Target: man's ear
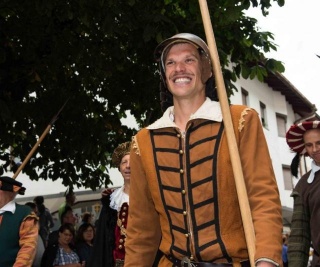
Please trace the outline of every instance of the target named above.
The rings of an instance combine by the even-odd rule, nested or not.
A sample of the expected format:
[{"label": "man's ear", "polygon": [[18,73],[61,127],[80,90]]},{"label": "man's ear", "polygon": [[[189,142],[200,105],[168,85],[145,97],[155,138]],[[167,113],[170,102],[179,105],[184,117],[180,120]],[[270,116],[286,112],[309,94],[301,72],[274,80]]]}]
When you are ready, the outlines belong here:
[{"label": "man's ear", "polygon": [[211,70],[212,69],[204,68],[203,67],[201,79],[203,84],[205,84],[208,80],[213,74]]},{"label": "man's ear", "polygon": [[201,61],[202,65],[201,79],[204,84],[208,81],[209,78],[213,75],[211,67],[211,63],[209,62],[211,62],[208,58],[203,56]]}]

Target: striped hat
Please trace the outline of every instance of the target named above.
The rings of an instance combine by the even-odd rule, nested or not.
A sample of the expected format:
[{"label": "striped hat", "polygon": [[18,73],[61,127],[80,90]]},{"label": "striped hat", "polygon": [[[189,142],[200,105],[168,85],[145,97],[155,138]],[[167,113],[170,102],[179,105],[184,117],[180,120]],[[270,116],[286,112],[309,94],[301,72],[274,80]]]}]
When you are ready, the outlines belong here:
[{"label": "striped hat", "polygon": [[305,154],[306,153],[305,148],[303,137],[305,132],[312,129],[320,129],[320,121],[305,121],[295,125],[292,125],[286,134],[286,140],[288,145],[291,149],[291,150],[301,154]]}]

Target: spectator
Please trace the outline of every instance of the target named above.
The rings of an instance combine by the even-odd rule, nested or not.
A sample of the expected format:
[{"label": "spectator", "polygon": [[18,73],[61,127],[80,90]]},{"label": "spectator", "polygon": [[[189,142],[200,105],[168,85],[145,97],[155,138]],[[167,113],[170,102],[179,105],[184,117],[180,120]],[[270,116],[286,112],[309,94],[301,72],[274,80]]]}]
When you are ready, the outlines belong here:
[{"label": "spectator", "polygon": [[283,235],[283,240],[282,251],[282,255],[283,267],[288,267],[288,257],[287,253],[288,249],[287,244],[288,240],[286,239],[288,238],[287,235]]},{"label": "spectator", "polygon": [[69,189],[66,193],[65,198],[65,202],[61,204],[61,206],[59,208],[58,213],[61,224],[62,222],[61,217],[66,207],[68,206],[72,208],[72,207],[75,203],[76,199],[76,196],[72,189]]},{"label": "spectator", "polygon": [[84,212],[86,213],[83,213],[81,217],[82,217],[81,224],[86,223],[87,223],[91,224],[92,222],[92,214],[88,212]]},{"label": "spectator", "polygon": [[[93,225],[89,223],[83,223],[79,228],[77,232],[76,241],[76,246],[77,252],[80,258],[80,261],[83,262],[87,263],[89,261],[92,251],[93,247],[93,243],[95,235],[95,230]],[[87,266],[86,263],[85,266]]]},{"label": "spectator", "polygon": [[36,204],[33,202],[26,202],[25,205],[30,207],[33,212],[37,215],[38,215],[38,210]]},{"label": "spectator", "polygon": [[74,225],[67,223],[61,226],[58,231],[59,235],[58,240],[52,244],[48,245],[43,255],[41,263],[41,267],[53,267],[51,266],[58,267],[62,266],[75,267],[84,267],[85,263],[81,263],[78,254],[77,254],[73,245],[73,240],[75,236]]},{"label": "spectator", "polygon": [[38,234],[38,219],[35,213],[31,209],[31,208],[25,205],[20,205],[15,202],[16,195],[19,194],[24,195],[25,189],[21,183],[9,177],[1,176],[0,179],[0,266],[3,267],[22,266],[27,267],[31,267],[36,253]]},{"label": "spectator", "polygon": [[[73,210],[70,206],[66,206],[64,211],[61,216],[61,220],[62,224],[61,225],[68,223],[72,225],[73,225],[74,229],[75,229],[76,223],[76,218],[73,212]],[[48,246],[50,243],[50,245],[57,242],[59,235],[59,230],[57,230],[50,233],[48,239]]]},{"label": "spectator", "polygon": [[34,202],[37,206],[39,221],[40,226],[39,233],[45,246],[46,246],[48,241],[48,237],[50,233],[50,227],[51,229],[54,225],[53,219],[49,209],[46,208],[44,204],[44,197],[42,196],[38,196],[34,198]]}]

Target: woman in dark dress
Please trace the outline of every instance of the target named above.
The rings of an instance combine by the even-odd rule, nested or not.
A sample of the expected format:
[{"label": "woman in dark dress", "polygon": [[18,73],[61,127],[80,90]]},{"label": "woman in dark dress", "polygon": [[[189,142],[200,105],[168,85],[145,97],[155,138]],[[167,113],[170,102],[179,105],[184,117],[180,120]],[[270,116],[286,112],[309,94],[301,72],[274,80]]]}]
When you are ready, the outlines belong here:
[{"label": "woman in dark dress", "polygon": [[119,145],[115,150],[112,157],[112,162],[114,166],[118,168],[124,180],[123,186],[114,190],[110,189],[107,189],[102,192],[102,209],[96,226],[97,228],[97,232],[92,255],[88,263],[87,267],[119,267],[123,266],[125,253],[125,246],[126,232],[125,230],[127,222],[129,203],[130,173],[130,141]]},{"label": "woman in dark dress", "polygon": [[93,247],[93,243],[95,235],[95,230],[93,225],[89,223],[83,223],[79,228],[77,232],[76,243],[76,250],[79,256],[80,260],[80,262],[84,262],[86,263],[88,262],[92,252]]}]

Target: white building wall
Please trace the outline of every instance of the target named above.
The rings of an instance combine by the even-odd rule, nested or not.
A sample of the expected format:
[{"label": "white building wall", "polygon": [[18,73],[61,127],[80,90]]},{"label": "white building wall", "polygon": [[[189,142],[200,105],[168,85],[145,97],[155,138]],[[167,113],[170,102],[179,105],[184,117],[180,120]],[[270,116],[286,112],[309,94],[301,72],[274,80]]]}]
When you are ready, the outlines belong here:
[{"label": "white building wall", "polygon": [[290,166],[292,159],[295,154],[290,151],[288,146],[284,137],[279,137],[278,133],[276,115],[279,114],[287,117],[286,126],[287,131],[294,122],[296,118],[291,105],[286,100],[284,95],[277,91],[275,91],[265,83],[262,83],[256,79],[252,80],[245,80],[240,77],[235,84],[238,90],[230,98],[231,104],[243,104],[242,101],[241,88],[245,89],[248,93],[248,97],[247,98],[249,106],[254,109],[260,114],[260,101],[266,106],[266,127],[264,127],[264,131],[268,145],[271,158],[278,186],[280,194],[281,204],[286,207],[293,208],[293,200],[290,196],[292,190],[285,190],[284,184],[283,171],[282,166]]}]

